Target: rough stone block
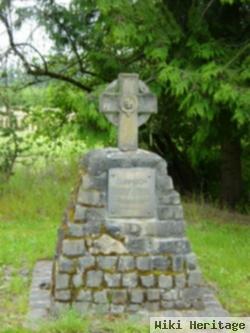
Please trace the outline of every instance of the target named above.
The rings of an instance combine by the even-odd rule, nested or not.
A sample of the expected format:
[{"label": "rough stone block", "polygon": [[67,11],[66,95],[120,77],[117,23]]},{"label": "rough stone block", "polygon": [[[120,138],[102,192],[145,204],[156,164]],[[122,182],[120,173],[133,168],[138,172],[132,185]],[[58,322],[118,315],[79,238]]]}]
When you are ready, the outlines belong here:
[{"label": "rough stone block", "polygon": [[129,304],[127,308],[128,312],[133,313],[135,313],[139,311],[141,307],[139,304]]},{"label": "rough stone block", "polygon": [[182,255],[176,255],[178,256],[173,256],[172,259],[172,268],[173,272],[182,272],[184,269],[184,259]]},{"label": "rough stone block", "polygon": [[92,307],[92,303],[90,302],[82,302],[78,301],[80,302],[73,302],[72,305],[72,309],[74,309],[78,314],[82,315],[86,315],[86,313],[90,312],[90,311]]},{"label": "rough stone block", "polygon": [[161,305],[162,308],[167,310],[175,308],[174,307],[174,302],[172,301],[163,301],[162,300]]},{"label": "rough stone block", "polygon": [[100,223],[105,220],[106,210],[103,208],[92,207],[88,207],[86,211],[86,220],[89,222],[95,222],[100,221]]},{"label": "rough stone block", "polygon": [[71,299],[71,294],[70,290],[59,290],[55,292],[55,299],[59,301],[70,301]]},{"label": "rough stone block", "polygon": [[83,257],[78,259],[78,266],[79,268],[82,272],[89,268],[94,267],[95,265],[95,257],[90,255],[87,255]]},{"label": "rough stone block", "polygon": [[172,276],[160,275],[158,279],[158,283],[160,288],[169,289],[171,289],[173,286],[173,278]]},{"label": "rough stone block", "polygon": [[71,240],[65,239],[63,242],[63,246],[62,250],[64,255],[69,257],[80,256],[84,255],[85,251],[85,245],[83,240]]},{"label": "rough stone block", "polygon": [[141,254],[150,253],[151,247],[151,243],[149,239],[137,237],[128,236],[125,243],[126,245],[126,247],[130,253],[135,254]]},{"label": "rough stone block", "polygon": [[146,302],[145,304],[145,308],[150,312],[155,312],[159,310],[160,306],[159,301],[155,302]]},{"label": "rough stone block", "polygon": [[92,294],[90,290],[80,290],[80,291],[77,296],[76,299],[78,301],[91,302],[92,300]]},{"label": "rough stone block", "polygon": [[80,205],[76,205],[75,208],[74,220],[80,222],[84,222],[86,218],[86,207],[84,207]]},{"label": "rough stone block", "polygon": [[86,285],[89,287],[100,287],[102,283],[103,279],[103,272],[101,271],[88,271],[87,274],[86,281]]},{"label": "rough stone block", "polygon": [[93,296],[95,304],[96,303],[107,303],[108,301],[107,295],[107,291],[105,290],[101,290],[103,291],[98,291],[94,292]]},{"label": "rough stone block", "polygon": [[148,289],[147,292],[147,297],[148,301],[156,301],[160,300],[160,290],[158,289]]},{"label": "rough stone block", "polygon": [[108,235],[104,234],[99,238],[93,241],[90,250],[89,248],[90,253],[97,254],[126,254],[129,252],[128,251],[121,241],[119,241],[113,238]]},{"label": "rough stone block", "polygon": [[149,275],[142,276],[140,277],[142,285],[143,286],[148,288],[149,287],[153,287],[155,284],[155,276],[151,274]]},{"label": "rough stone block", "polygon": [[183,213],[183,209],[182,206],[178,205],[180,206],[176,206],[176,209],[174,211],[174,218],[177,219],[183,219],[184,215]]},{"label": "rough stone block", "polygon": [[157,254],[185,254],[190,252],[190,246],[188,240],[185,238],[157,238],[153,240],[152,251],[152,253]]},{"label": "rough stone block", "polygon": [[129,270],[133,270],[135,267],[135,261],[133,257],[131,256],[120,256],[118,264],[118,270],[122,272],[129,271]]},{"label": "rough stone block", "polygon": [[152,267],[153,269],[162,271],[166,271],[167,269],[170,265],[169,266],[169,261],[167,257],[161,256],[153,256],[152,258],[151,256],[152,263]]},{"label": "rough stone block", "polygon": [[162,177],[162,176],[163,175],[159,174],[156,179],[156,187],[158,191],[163,192],[163,193],[173,189],[173,182],[171,177],[169,176]]},{"label": "rough stone block", "polygon": [[127,291],[123,289],[117,289],[115,290],[111,290],[110,295],[111,295],[111,299],[113,304],[126,304],[128,296],[127,293]]},{"label": "rough stone block", "polygon": [[130,293],[130,299],[131,303],[142,303],[144,300],[144,294],[142,289],[132,289]]},{"label": "rough stone block", "polygon": [[195,270],[197,266],[197,261],[196,257],[194,253],[190,253],[186,255],[186,266],[188,270]]},{"label": "rough stone block", "polygon": [[74,260],[70,260],[61,256],[58,261],[58,268],[59,272],[64,273],[74,273],[75,271],[75,262]]},{"label": "rough stone block", "polygon": [[179,274],[175,276],[175,284],[176,288],[184,288],[186,285],[186,278],[185,274]]},{"label": "rough stone block", "polygon": [[164,195],[160,196],[159,201],[160,204],[171,204],[169,205],[173,204],[175,205],[180,204],[180,197],[179,193],[173,190],[171,191],[170,191]]},{"label": "rough stone block", "polygon": [[102,207],[105,205],[105,201],[104,198],[100,192],[95,190],[90,191],[86,190],[83,190],[80,186],[79,192],[77,198],[78,203],[80,204],[97,207]]},{"label": "rough stone block", "polygon": [[137,257],[136,260],[136,265],[137,269],[143,271],[147,271],[151,270],[152,266],[151,267],[152,262],[150,257],[146,256],[141,256],[143,257]]},{"label": "rough stone block", "polygon": [[113,314],[122,314],[124,312],[125,308],[125,307],[126,306],[122,305],[111,304],[110,308],[110,312]]},{"label": "rough stone block", "polygon": [[100,314],[100,315],[108,313],[110,308],[110,304],[106,303],[99,303],[97,304],[93,304],[92,307],[92,312],[96,315]]},{"label": "rough stone block", "polygon": [[158,237],[183,237],[184,233],[184,227],[185,225],[183,220],[169,220],[165,221],[147,222],[147,224],[145,224],[145,235],[149,236]]},{"label": "rough stone block", "polygon": [[116,266],[117,258],[116,256],[101,256],[97,258],[98,264],[98,266],[101,268],[99,269],[108,270],[114,270]]},{"label": "rough stone block", "polygon": [[192,287],[195,286],[201,286],[203,283],[202,279],[202,275],[200,271],[198,270],[193,270],[188,273],[188,286]]},{"label": "rough stone block", "polygon": [[124,223],[123,226],[123,232],[125,235],[140,236],[142,230],[142,226],[143,221],[136,221],[132,220],[131,223]]},{"label": "rough stone block", "polygon": [[83,284],[83,277],[81,273],[74,275],[72,281],[74,287],[77,288],[81,287]]},{"label": "rough stone block", "polygon": [[119,238],[121,236],[122,232],[122,230],[121,225],[117,225],[119,224],[112,222],[114,223],[107,221],[105,221],[105,226],[107,233],[108,234],[115,238]]},{"label": "rough stone block", "polygon": [[169,205],[159,205],[158,208],[157,213],[158,211],[158,217],[160,220],[164,220],[173,219],[175,218],[176,211],[178,207],[177,206]]},{"label": "rough stone block", "polygon": [[67,225],[66,234],[67,237],[78,238],[82,238],[84,235],[83,225],[79,224],[72,223],[68,223]]},{"label": "rough stone block", "polygon": [[105,281],[108,287],[119,287],[121,283],[121,274],[117,273],[119,274],[115,273],[116,274],[105,273],[104,278]]},{"label": "rough stone block", "polygon": [[138,277],[137,273],[133,272],[129,273],[124,273],[122,277],[122,285],[125,287],[130,287],[128,288],[136,287],[138,283]]},{"label": "rough stone block", "polygon": [[57,290],[62,289],[68,289],[69,287],[69,275],[67,274],[63,274],[57,273],[59,274],[56,274],[55,286]]},{"label": "rough stone block", "polygon": [[162,296],[163,301],[176,301],[178,298],[178,290],[174,289],[172,289],[168,291],[163,293]]}]

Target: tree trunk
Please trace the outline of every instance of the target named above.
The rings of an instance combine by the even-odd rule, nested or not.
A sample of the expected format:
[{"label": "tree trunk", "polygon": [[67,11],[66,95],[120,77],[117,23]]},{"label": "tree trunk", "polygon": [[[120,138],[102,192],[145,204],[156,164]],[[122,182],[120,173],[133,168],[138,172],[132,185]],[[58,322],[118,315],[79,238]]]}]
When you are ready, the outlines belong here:
[{"label": "tree trunk", "polygon": [[239,201],[241,196],[242,188],[241,157],[241,148],[240,137],[236,133],[237,129],[235,124],[228,117],[223,119],[224,128],[222,129],[223,133],[221,144],[221,202],[222,206],[226,206],[232,209],[234,209]]}]

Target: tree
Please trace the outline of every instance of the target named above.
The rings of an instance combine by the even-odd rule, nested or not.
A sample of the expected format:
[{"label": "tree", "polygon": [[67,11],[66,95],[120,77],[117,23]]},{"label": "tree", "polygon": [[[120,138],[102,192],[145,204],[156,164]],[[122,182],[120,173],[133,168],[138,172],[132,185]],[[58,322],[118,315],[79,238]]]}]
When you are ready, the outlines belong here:
[{"label": "tree", "polygon": [[[145,142],[169,160],[172,173],[183,189],[188,191],[197,189],[205,193],[216,193],[217,183],[220,182],[220,194],[221,202],[234,208],[242,197],[242,150],[249,146],[249,114],[250,94],[248,89],[250,76],[248,69],[250,61],[248,54],[250,44],[248,39],[250,7],[248,1],[238,0],[184,0],[180,1],[160,0],[116,0],[72,0],[68,9],[52,0],[39,0],[36,7],[16,10],[6,1],[2,6],[0,18],[8,33],[11,51],[22,61],[27,73],[35,77],[49,77],[67,82],[86,92],[94,91],[101,85],[116,78],[119,72],[139,72],[142,79],[146,79],[158,96],[159,102],[159,114],[143,129],[142,136]],[[31,44],[19,44],[15,42],[14,30],[9,17],[14,10],[16,17],[16,26],[21,24],[32,15],[46,30],[54,46],[50,55],[44,55]],[[32,62],[27,55],[28,49],[33,51]]]}]

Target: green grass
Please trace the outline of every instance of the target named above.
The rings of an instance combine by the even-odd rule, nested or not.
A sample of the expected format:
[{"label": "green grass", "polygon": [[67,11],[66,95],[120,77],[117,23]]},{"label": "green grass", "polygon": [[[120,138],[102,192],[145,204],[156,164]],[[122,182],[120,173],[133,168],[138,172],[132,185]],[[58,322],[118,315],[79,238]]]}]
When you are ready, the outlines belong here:
[{"label": "green grass", "polygon": [[[21,329],[27,310],[29,288],[33,266],[38,259],[54,257],[57,229],[60,223],[72,189],[78,177],[77,162],[73,159],[69,164],[62,162],[49,164],[45,169],[19,168],[0,197],[0,332],[28,332],[28,329]],[[188,222],[187,231],[194,250],[198,257],[200,265],[206,279],[215,289],[223,305],[233,314],[250,315],[250,225],[249,217],[220,210],[214,207],[199,202],[184,200],[185,214]],[[58,320],[47,324],[41,328],[39,332],[76,332],[93,333],[93,322],[90,318],[80,319],[75,313],[69,313]],[[120,320],[112,322],[108,319],[102,320],[95,319],[95,327],[99,327],[98,332],[130,333],[135,332],[146,332],[146,328],[139,327],[130,322]]]}]

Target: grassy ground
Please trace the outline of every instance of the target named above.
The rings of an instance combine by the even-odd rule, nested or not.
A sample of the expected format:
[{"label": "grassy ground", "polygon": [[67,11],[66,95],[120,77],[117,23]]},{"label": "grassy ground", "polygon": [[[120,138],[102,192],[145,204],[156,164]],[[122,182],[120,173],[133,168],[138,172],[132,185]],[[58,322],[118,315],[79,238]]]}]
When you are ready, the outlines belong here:
[{"label": "grassy ground", "polygon": [[[48,166],[38,172],[31,169],[19,169],[0,197],[0,331],[11,332],[27,332],[27,330],[16,329],[22,325],[27,310],[28,294],[32,268],[37,260],[43,258],[52,258],[55,250],[56,232],[68,200],[70,191],[77,178],[77,163],[73,161],[69,164],[61,163]],[[225,308],[233,314],[246,315],[250,316],[250,241],[250,221],[249,216],[237,215],[208,206],[201,202],[186,200],[184,206],[186,218],[188,222],[187,231],[195,252],[198,256],[201,268],[207,281],[214,287]],[[74,313],[70,313],[56,323],[51,323],[49,327],[42,328],[41,332],[94,332],[89,319],[80,320]],[[101,326],[100,332],[130,333],[135,332],[146,332],[145,328],[136,326],[132,323],[116,322],[107,321],[103,322],[96,320],[95,327]],[[84,325],[90,327],[84,329]]]}]

